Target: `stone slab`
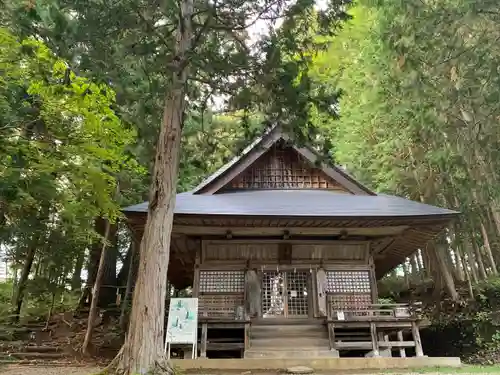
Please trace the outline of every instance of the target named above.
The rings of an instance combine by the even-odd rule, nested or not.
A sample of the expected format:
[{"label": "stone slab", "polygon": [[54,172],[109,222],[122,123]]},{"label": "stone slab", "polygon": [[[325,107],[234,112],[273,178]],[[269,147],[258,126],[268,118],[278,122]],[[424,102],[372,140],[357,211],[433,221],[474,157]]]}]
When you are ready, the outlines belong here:
[{"label": "stone slab", "polygon": [[461,367],[461,363],[460,358],[454,357],[419,357],[401,358],[397,357],[389,358],[379,357],[375,358],[264,358],[226,359],[176,359],[172,360],[173,364],[182,370],[214,370],[219,371],[228,370],[235,370],[242,371],[255,370],[259,371],[268,370],[278,370],[283,371],[290,367],[301,366],[309,367],[315,371],[369,370],[405,369],[431,367]]}]

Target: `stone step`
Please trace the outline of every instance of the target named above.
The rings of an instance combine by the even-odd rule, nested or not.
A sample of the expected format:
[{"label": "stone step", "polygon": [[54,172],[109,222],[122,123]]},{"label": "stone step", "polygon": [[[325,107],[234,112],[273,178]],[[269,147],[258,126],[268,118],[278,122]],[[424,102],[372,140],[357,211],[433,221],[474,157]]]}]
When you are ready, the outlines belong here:
[{"label": "stone step", "polygon": [[299,337],[286,339],[274,337],[270,338],[262,339],[250,339],[250,348],[270,348],[274,351],[274,348],[282,348],[285,350],[296,348],[308,347],[313,348],[329,348],[329,342],[328,338],[317,338]]},{"label": "stone step", "polygon": [[246,350],[244,358],[250,358],[254,359],[263,358],[272,358],[276,359],[283,358],[292,358],[296,359],[305,358],[309,359],[314,358],[337,358],[339,354],[335,351],[325,350],[320,350],[316,348],[309,348],[305,347],[298,350],[266,350],[252,349]]}]

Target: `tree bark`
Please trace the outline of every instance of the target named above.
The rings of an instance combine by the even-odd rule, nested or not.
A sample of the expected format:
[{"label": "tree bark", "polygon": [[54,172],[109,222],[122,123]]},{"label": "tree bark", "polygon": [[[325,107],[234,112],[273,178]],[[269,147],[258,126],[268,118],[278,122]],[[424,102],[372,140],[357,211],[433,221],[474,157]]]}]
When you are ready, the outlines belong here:
[{"label": "tree bark", "polygon": [[88,317],[87,329],[82,347],[82,351],[84,355],[90,355],[90,345],[92,337],[93,330],[97,315],[98,309],[99,295],[104,274],[105,270],[105,264],[107,243],[109,238],[111,224],[107,221],[105,232],[104,238],[103,238],[101,254],[99,264],[97,271],[95,282],[93,287],[91,304]]},{"label": "tree bark", "polygon": [[454,280],[452,274],[447,266],[444,258],[443,249],[445,245],[437,244],[432,244],[430,250],[431,255],[433,253],[435,257],[437,266],[440,271],[439,274],[442,278],[445,287],[450,297],[454,300],[458,300],[459,296],[455,286]]},{"label": "tree bark", "polygon": [[37,241],[33,241],[28,248],[24,265],[17,285],[17,289],[14,300],[14,305],[15,309],[14,314],[14,321],[19,323],[21,309],[24,299],[24,293],[30,272],[35,258],[37,245],[38,245]]},{"label": "tree bark", "polygon": [[130,323],[126,339],[119,358],[118,371],[125,375],[142,374],[152,370],[157,366],[163,354],[164,321],[165,313],[165,301],[167,290],[167,275],[176,191],[180,151],[181,132],[184,118],[186,89],[188,75],[189,57],[193,35],[191,24],[193,9],[193,0],[181,0],[180,5],[180,14],[175,55],[172,62],[173,70],[171,86],[166,96],[163,119],[157,147],[149,201],[148,215],[140,248],[140,263],[137,282],[134,291]]}]

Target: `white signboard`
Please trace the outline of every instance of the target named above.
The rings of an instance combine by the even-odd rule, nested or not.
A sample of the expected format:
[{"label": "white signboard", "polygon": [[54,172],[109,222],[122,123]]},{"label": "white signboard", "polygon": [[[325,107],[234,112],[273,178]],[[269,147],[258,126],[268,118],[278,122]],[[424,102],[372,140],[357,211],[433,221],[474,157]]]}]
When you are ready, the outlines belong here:
[{"label": "white signboard", "polygon": [[193,357],[195,357],[197,340],[198,316],[198,298],[171,298],[169,310],[166,336],[165,341],[165,349],[170,355],[170,348],[171,344],[191,344],[193,347]]}]

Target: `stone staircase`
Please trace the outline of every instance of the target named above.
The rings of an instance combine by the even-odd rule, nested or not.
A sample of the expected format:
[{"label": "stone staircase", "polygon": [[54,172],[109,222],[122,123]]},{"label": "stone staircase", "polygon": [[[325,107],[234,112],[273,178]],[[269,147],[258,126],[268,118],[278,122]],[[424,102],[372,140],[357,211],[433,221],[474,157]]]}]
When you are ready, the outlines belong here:
[{"label": "stone staircase", "polygon": [[283,324],[279,323],[265,322],[265,324],[254,323],[250,329],[250,335],[249,340],[250,348],[245,351],[245,358],[328,358],[337,357],[335,350],[330,352],[328,334],[326,326],[320,322],[316,323],[306,322],[295,324]]}]

